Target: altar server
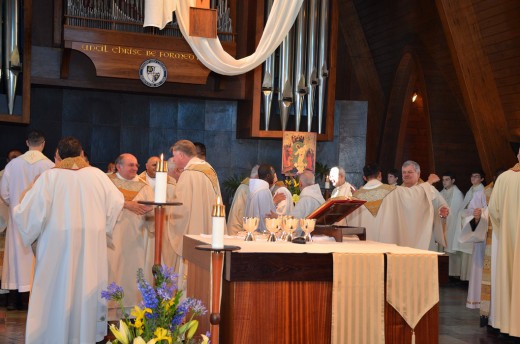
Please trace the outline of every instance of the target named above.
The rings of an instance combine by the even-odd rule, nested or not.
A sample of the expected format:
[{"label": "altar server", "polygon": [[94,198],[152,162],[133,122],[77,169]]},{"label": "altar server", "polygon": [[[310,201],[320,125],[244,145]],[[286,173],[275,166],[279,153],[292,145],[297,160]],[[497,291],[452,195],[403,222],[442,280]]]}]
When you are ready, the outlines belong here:
[{"label": "altar server", "polygon": [[325,202],[319,184],[315,183],[315,177],[313,173],[309,171],[305,171],[299,176],[300,183],[300,187],[301,191],[299,200],[296,204],[291,214],[294,218],[305,218]]}]

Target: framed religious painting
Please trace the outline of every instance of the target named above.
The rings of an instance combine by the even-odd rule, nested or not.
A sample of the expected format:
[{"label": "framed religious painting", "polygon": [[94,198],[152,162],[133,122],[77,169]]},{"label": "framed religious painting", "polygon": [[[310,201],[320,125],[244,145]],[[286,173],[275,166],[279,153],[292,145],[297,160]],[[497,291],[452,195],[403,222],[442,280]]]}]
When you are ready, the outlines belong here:
[{"label": "framed religious painting", "polygon": [[282,173],[286,176],[297,176],[307,170],[315,173],[316,151],[317,133],[309,132],[303,132],[283,131],[282,152]]}]

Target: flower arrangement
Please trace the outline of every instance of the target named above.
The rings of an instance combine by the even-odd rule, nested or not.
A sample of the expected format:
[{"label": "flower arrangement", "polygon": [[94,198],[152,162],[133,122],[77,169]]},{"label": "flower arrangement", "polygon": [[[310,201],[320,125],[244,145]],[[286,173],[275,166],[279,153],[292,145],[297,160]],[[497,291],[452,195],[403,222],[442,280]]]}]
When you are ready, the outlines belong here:
[{"label": "flower arrangement", "polygon": [[136,344],[181,343],[185,344],[192,343],[209,343],[209,334],[201,335],[202,339],[197,341],[193,338],[198,326],[198,321],[193,317],[205,314],[206,310],[200,300],[188,298],[182,300],[182,290],[177,289],[177,274],[173,273],[173,269],[162,266],[155,273],[155,289],[144,278],[142,268],[137,271],[137,280],[138,288],[142,295],[143,301],[139,306],[135,306],[131,312],[132,320],[125,312],[122,301],[124,297],[124,292],[122,288],[114,283],[110,284],[106,291],[102,291],[102,298],[118,302],[122,309],[124,319],[119,320],[119,328],[111,324],[110,329],[116,339],[109,343]]},{"label": "flower arrangement", "polygon": [[290,191],[292,195],[292,199],[293,203],[297,203],[299,200],[300,189],[299,186],[300,184],[298,176],[289,176],[291,177],[287,177],[284,181],[286,188]]}]

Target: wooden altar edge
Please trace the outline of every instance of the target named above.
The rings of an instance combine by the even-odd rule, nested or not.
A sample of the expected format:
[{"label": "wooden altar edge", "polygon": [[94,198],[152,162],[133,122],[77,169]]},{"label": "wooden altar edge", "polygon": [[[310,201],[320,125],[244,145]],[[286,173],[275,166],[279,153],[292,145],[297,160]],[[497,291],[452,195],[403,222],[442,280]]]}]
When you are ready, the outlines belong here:
[{"label": "wooden altar edge", "polygon": [[[333,253],[242,253],[239,251],[225,253],[223,279],[227,281],[332,281],[333,277]],[[201,242],[185,235],[184,240],[183,250],[185,258],[201,266],[209,266],[211,260],[210,253],[194,249],[203,242]],[[439,281],[443,281],[448,261],[447,255],[440,255],[438,258]]]},{"label": "wooden altar edge", "polygon": [[[167,81],[171,82],[197,84],[206,84],[208,76],[211,71],[202,64],[194,54],[190,46],[182,37],[162,36],[157,36],[145,34],[90,28],[83,28],[65,25],[63,29],[63,39],[65,49],[63,53],[61,72],[63,78],[67,78],[70,60],[70,49],[75,50],[84,54],[91,60],[95,67],[97,76],[130,79],[139,79],[139,69],[144,60],[153,59],[161,61],[166,67],[168,72]],[[232,56],[236,56],[236,42],[221,42],[224,50]]]}]

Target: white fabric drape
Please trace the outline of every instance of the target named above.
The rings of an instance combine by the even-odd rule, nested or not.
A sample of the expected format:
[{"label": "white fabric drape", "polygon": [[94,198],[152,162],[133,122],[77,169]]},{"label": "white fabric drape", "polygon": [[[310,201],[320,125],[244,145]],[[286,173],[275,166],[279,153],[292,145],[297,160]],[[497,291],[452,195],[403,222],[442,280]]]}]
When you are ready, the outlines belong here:
[{"label": "white fabric drape", "polygon": [[197,37],[190,37],[188,33],[189,25],[189,8],[195,0],[188,1],[184,0],[146,0],[144,26],[154,26],[162,29],[167,24],[163,21],[170,13],[163,10],[176,11],[177,20],[182,34],[199,60],[209,69],[219,74],[226,75],[237,75],[246,73],[259,65],[271,55],[281,43],[290,30],[304,0],[275,0],[264,29],[263,33],[256,50],[253,54],[238,60],[227,53],[223,48],[218,38],[212,39]]},{"label": "white fabric drape", "polygon": [[[397,310],[411,328],[413,332],[416,325],[421,319],[433,306],[439,302],[438,265],[438,258],[432,255],[419,254],[415,255],[411,254],[387,254],[387,301],[393,308]],[[415,343],[415,332],[412,333],[412,343]]]},{"label": "white fabric drape", "polygon": [[384,255],[377,253],[366,254],[354,253],[334,253],[332,304],[331,339],[332,344],[340,343],[345,344],[362,344],[366,343],[377,344],[383,344],[385,340],[384,311],[385,304],[384,289]]}]

